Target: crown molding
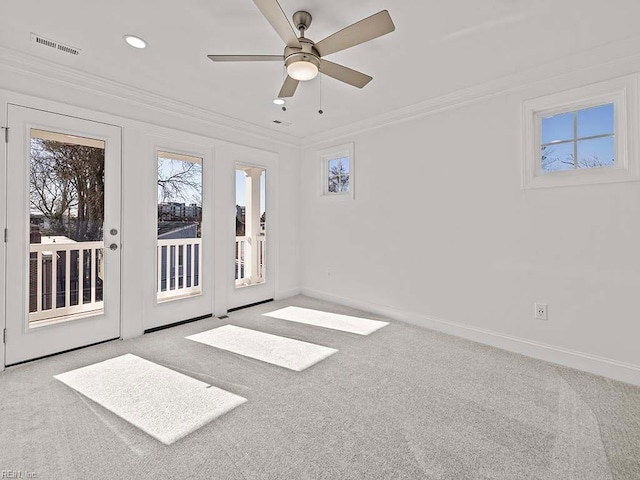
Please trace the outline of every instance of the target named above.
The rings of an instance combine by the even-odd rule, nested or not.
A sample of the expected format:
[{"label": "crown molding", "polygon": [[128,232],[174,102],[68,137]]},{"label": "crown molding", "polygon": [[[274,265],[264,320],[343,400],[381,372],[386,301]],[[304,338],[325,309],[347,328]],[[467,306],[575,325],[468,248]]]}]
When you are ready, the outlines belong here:
[{"label": "crown molding", "polygon": [[[341,141],[359,134],[384,127],[397,124],[482,101],[494,97],[516,92],[548,81],[591,70],[598,69],[604,72],[605,77],[593,81],[602,81],[615,76],[622,76],[633,72],[613,73],[614,68],[607,68],[629,60],[640,60],[640,54],[637,48],[640,35],[634,35],[629,37],[566,56],[559,59],[471,87],[459,90],[378,115],[347,125],[328,130],[306,138],[303,146],[314,147],[329,142]],[[591,83],[588,78],[587,83]]]},{"label": "crown molding", "polygon": [[8,48],[0,46],[0,70],[11,71],[42,79],[62,85],[83,90],[98,96],[119,100],[158,112],[166,113],[201,122],[209,126],[225,129],[251,136],[260,140],[287,146],[299,146],[298,138],[288,134],[277,132],[261,126],[170,98],[95,75],[77,70],[70,67]]}]

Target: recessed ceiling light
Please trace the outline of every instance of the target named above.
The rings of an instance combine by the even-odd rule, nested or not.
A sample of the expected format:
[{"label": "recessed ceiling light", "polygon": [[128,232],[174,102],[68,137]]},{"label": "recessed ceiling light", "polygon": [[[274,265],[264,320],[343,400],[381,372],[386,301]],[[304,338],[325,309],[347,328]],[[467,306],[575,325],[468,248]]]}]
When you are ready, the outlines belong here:
[{"label": "recessed ceiling light", "polygon": [[285,100],[281,98],[277,98],[273,100],[273,103],[277,105],[283,105],[285,104]]},{"label": "recessed ceiling light", "polygon": [[135,48],[142,49],[146,48],[147,44],[146,41],[139,37],[132,35],[124,35],[123,38],[127,44]]}]

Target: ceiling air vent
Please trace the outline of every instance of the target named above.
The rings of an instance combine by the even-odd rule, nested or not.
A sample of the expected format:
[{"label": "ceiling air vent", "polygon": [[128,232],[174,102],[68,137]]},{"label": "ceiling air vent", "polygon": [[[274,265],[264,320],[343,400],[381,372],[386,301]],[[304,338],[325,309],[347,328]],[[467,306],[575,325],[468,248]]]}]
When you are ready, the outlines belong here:
[{"label": "ceiling air vent", "polygon": [[273,120],[273,123],[279,125],[287,127],[291,125],[291,123],[289,122],[278,120]]},{"label": "ceiling air vent", "polygon": [[74,55],[78,55],[81,53],[81,49],[70,46],[41,36],[33,33],[31,33],[31,39],[33,43],[37,44],[60,51],[69,54]]}]

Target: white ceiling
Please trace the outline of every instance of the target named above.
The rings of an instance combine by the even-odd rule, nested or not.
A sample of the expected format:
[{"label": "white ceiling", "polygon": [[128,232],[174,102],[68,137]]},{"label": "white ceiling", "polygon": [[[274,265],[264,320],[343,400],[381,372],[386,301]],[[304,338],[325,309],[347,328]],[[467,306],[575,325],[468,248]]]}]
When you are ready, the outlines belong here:
[{"label": "white ceiling", "polygon": [[[342,28],[383,9],[389,9],[397,31],[372,41],[326,58],[374,76],[374,80],[362,90],[322,77],[323,116],[319,115],[319,79],[301,84],[285,113],[272,103],[284,79],[281,63],[212,63],[206,54],[281,54],[284,44],[250,0],[112,0],[101,2],[82,0],[3,0],[0,21],[0,46],[45,59],[211,111],[299,137],[331,130],[559,59],[568,55],[639,34],[640,2],[636,0],[431,0],[321,0],[281,0],[282,8],[289,17],[297,10],[308,10],[313,16],[313,23],[306,35],[316,42]],[[30,43],[31,32],[80,48],[83,52],[77,58]],[[127,32],[146,38],[150,46],[144,50],[131,49],[121,39]],[[271,123],[275,118],[293,123],[288,127],[279,127]]]}]

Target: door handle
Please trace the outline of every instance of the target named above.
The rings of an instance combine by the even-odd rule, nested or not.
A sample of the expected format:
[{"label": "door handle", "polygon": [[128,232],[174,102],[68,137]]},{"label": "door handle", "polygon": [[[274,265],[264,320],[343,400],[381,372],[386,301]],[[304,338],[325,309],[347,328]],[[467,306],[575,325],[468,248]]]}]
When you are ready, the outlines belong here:
[{"label": "door handle", "polygon": [[113,251],[117,250],[118,246],[116,243],[112,243],[111,245],[110,243],[109,249]]}]

